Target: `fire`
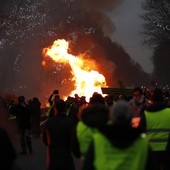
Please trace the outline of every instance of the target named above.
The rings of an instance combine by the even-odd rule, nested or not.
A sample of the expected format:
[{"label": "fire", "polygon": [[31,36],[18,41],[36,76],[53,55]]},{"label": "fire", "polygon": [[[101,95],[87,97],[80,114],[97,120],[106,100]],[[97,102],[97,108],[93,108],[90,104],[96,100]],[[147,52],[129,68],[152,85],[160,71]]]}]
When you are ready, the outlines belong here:
[{"label": "fire", "polygon": [[40,63],[44,66],[46,65],[46,64],[45,60],[44,60]]},{"label": "fire", "polygon": [[[107,84],[104,76],[97,71],[97,65],[95,61],[88,56],[84,54],[79,54],[81,55],[75,56],[73,55],[68,53],[69,45],[69,44],[65,39],[60,39],[55,41],[51,47],[45,48],[43,50],[44,55],[45,59],[47,57],[51,58],[54,62],[62,64],[69,64],[71,68],[72,80],[74,83],[75,89],[71,92],[70,96],[74,96],[74,94],[78,94],[80,96],[85,96],[88,100],[92,95],[95,92],[102,94],[101,87],[107,87]],[[45,61],[41,62],[45,64]]]}]

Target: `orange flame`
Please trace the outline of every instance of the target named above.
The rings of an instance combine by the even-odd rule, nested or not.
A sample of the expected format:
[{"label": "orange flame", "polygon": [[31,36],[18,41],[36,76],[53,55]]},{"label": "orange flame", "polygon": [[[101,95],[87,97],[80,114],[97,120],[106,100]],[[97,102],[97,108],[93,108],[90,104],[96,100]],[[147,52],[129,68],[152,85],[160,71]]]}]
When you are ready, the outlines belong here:
[{"label": "orange flame", "polygon": [[40,63],[44,66],[46,65],[46,61],[44,60]]},{"label": "orange flame", "polygon": [[90,58],[89,56],[82,54],[81,53],[78,57],[68,53],[69,45],[69,44],[65,39],[61,39],[54,41],[54,42],[52,46],[48,48],[44,48],[43,51],[45,57],[49,57],[55,62],[63,64],[69,64],[71,68],[72,80],[73,81],[74,81],[75,90],[71,92],[70,96],[74,96],[72,95],[77,94],[80,96],[86,96],[87,99],[89,99],[95,91],[101,94],[102,94],[101,87],[107,87],[106,81],[104,76],[97,71],[96,72],[97,66],[97,65],[95,61],[91,59]]}]

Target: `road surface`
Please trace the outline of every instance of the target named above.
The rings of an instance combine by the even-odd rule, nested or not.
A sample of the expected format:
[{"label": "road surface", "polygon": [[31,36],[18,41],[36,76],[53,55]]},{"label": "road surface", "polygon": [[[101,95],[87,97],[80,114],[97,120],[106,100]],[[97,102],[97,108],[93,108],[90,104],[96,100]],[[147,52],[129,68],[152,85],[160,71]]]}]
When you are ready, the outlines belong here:
[{"label": "road surface", "polygon": [[[40,138],[32,138],[33,148],[33,154],[29,155],[31,154],[22,155],[18,155],[16,161],[16,165],[22,170],[46,170],[46,148],[44,144],[42,143]],[[16,136],[15,143],[15,145],[17,153],[18,153],[22,150],[20,150],[19,140],[19,136]],[[77,159],[75,159],[76,170],[81,170],[81,164],[79,160]]]}]

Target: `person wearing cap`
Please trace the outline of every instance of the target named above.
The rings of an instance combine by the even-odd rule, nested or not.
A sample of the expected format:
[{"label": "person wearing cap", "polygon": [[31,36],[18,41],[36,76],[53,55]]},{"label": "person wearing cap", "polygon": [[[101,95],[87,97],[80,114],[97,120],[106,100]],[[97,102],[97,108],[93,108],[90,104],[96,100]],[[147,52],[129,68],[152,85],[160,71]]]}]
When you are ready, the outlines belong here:
[{"label": "person wearing cap", "polygon": [[131,108],[128,103],[123,101],[119,101],[113,106],[110,112],[110,117],[112,121],[112,124],[108,124],[107,122],[103,123],[102,122],[103,126],[98,126],[98,131],[93,134],[93,141],[91,144],[84,161],[83,170],[140,170],[154,170],[154,163],[150,156],[150,148],[148,143],[146,139],[141,136],[140,132],[137,128],[133,128],[131,124],[132,116],[133,116],[133,112]]},{"label": "person wearing cap", "polygon": [[170,169],[170,122],[170,108],[167,107],[166,103],[163,98],[163,91],[160,89],[158,88],[154,90],[152,95],[151,98],[152,103],[145,111],[145,118],[144,116],[146,126],[147,138],[149,140],[152,150],[152,154],[157,163],[158,169],[165,170],[166,170]]}]

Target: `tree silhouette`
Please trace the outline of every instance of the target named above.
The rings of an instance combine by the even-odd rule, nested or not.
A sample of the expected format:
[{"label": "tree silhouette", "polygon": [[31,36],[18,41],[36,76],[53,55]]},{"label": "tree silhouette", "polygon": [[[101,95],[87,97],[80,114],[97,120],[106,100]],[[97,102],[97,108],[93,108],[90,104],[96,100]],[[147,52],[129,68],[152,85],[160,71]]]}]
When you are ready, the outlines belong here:
[{"label": "tree silhouette", "polygon": [[144,12],[141,16],[141,17],[144,21],[142,34],[144,35],[144,43],[151,44],[151,45],[155,44],[159,44],[165,42],[165,40],[169,40],[170,42],[170,1],[168,0],[160,0],[162,1],[154,0],[145,0],[142,6],[144,10]]},{"label": "tree silhouette", "polygon": [[160,84],[170,84],[170,77],[168,73],[169,71],[170,62],[169,58],[170,52],[169,54],[170,42],[170,1],[168,0],[160,0],[162,1],[154,0],[145,0],[143,4],[144,13],[141,16],[144,22],[143,25],[143,29],[142,33],[144,37],[144,44],[147,45],[154,47],[153,56],[152,54],[152,59],[154,66],[153,74],[152,76],[154,80],[155,81],[156,81]]}]

